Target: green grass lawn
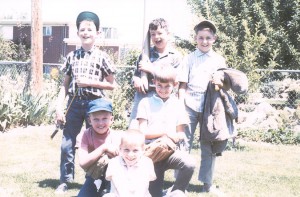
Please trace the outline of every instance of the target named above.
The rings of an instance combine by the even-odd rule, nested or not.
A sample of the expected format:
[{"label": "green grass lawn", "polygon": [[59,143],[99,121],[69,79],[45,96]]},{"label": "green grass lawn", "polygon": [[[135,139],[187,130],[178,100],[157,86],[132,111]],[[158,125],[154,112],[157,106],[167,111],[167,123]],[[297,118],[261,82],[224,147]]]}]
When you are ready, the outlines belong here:
[{"label": "green grass lawn", "polygon": [[[300,196],[300,146],[284,146],[244,142],[240,141],[239,144],[242,150],[232,150],[224,152],[223,156],[218,158],[216,165],[215,178],[215,184],[219,185],[221,190],[228,196],[276,196],[281,197]],[[51,133],[54,129],[54,126],[42,126],[40,127],[30,127],[22,129],[14,129],[6,133],[0,133],[0,197],[19,197],[54,196],[54,191],[59,182],[59,167],[60,149],[61,133],[58,133],[56,137],[52,140],[50,138]],[[76,161],[76,173],[75,182],[71,184],[70,189],[65,196],[76,196],[84,180],[84,173]],[[199,164],[190,183],[188,196],[193,197],[199,196],[198,191],[200,184],[197,180]],[[170,186],[173,179],[173,171],[170,170],[166,175],[166,187]],[[193,150],[193,154],[199,163],[199,150]],[[214,196],[206,194],[200,196]]]}]

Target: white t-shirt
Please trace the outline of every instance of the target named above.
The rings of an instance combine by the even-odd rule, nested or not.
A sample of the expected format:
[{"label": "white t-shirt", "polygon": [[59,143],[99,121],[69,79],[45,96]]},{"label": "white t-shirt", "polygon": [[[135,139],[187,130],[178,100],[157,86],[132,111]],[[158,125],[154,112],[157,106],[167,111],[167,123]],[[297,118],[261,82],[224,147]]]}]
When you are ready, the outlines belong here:
[{"label": "white t-shirt", "polygon": [[187,115],[183,105],[179,101],[175,95],[171,95],[165,102],[159,97],[155,94],[150,97],[143,98],[139,104],[137,114],[137,119],[141,118],[148,121],[148,127],[147,132],[149,133],[164,129],[167,132],[176,133],[176,127],[180,125],[184,125],[188,123]]},{"label": "white t-shirt", "polygon": [[[113,193],[119,197],[151,197],[148,189],[149,187],[149,182],[155,180],[156,178],[154,167],[153,163],[151,159],[143,155],[140,159],[134,166],[128,167],[121,156],[114,157],[110,161],[106,173],[106,179],[111,182],[111,193]],[[121,184],[122,188],[118,188],[113,184],[117,182]],[[122,193],[119,192],[122,191]]]}]

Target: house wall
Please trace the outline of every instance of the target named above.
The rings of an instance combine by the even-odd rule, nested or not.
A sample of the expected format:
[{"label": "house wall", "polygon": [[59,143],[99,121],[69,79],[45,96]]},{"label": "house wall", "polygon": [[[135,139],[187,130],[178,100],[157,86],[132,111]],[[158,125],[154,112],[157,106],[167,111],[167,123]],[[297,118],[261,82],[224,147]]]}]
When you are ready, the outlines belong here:
[{"label": "house wall", "polygon": [[[43,63],[51,63],[55,64],[63,62],[63,58],[70,52],[81,46],[76,45],[80,43],[69,43],[64,41],[65,38],[69,38],[70,27],[62,25],[63,26],[52,26],[52,35],[48,36],[43,36]],[[13,26],[13,42],[17,44],[21,43],[29,47],[31,46],[31,27],[27,25],[21,26]],[[117,60],[119,57],[119,45],[110,45],[109,43],[105,43],[105,46],[102,45],[102,43],[100,48],[105,51],[112,55],[112,53]]]},{"label": "house wall", "polygon": [[[69,51],[74,50],[75,47],[69,46],[68,47],[66,43],[64,43],[63,39],[68,37],[69,33],[69,27],[67,26],[52,26],[52,35],[48,36],[43,36],[43,62],[46,63],[61,63],[62,57],[64,57]],[[14,26],[13,33],[13,42],[17,44],[21,42],[22,43],[29,47],[31,46],[31,27],[29,26],[25,26],[17,27],[19,26]]]}]

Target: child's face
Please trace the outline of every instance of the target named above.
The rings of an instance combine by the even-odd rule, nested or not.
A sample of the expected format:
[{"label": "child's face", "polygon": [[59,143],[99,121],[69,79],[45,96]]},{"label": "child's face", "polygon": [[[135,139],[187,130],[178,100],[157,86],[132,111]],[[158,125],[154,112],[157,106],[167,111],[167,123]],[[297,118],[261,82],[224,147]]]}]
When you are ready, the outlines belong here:
[{"label": "child's face", "polygon": [[165,101],[166,100],[169,98],[172,92],[174,87],[177,84],[175,84],[171,82],[164,83],[157,80],[154,80],[154,81],[156,92],[161,99]]},{"label": "child's face", "polygon": [[216,36],[208,29],[202,29],[204,30],[199,30],[196,36],[195,35],[195,39],[197,43],[197,47],[201,52],[205,53],[212,49],[212,46],[213,44],[216,40]]},{"label": "child's face", "polygon": [[157,30],[150,30],[150,36],[151,40],[155,47],[157,51],[161,53],[164,52],[165,49],[169,40],[169,34],[165,29],[158,27]]},{"label": "child's face", "polygon": [[93,46],[95,42],[98,35],[99,35],[99,31],[96,30],[96,27],[93,21],[82,21],[79,26],[79,28],[77,34],[81,41],[82,46],[85,47],[89,47]]},{"label": "child's face", "polygon": [[120,154],[124,160],[127,166],[131,166],[137,163],[139,159],[140,159],[144,152],[143,150],[143,146],[140,142],[134,143],[128,143],[125,141],[124,140],[120,146]]},{"label": "child's face", "polygon": [[99,111],[91,113],[89,118],[91,126],[92,126],[95,132],[99,134],[103,134],[107,132],[113,122],[113,117],[111,112],[105,111]]}]

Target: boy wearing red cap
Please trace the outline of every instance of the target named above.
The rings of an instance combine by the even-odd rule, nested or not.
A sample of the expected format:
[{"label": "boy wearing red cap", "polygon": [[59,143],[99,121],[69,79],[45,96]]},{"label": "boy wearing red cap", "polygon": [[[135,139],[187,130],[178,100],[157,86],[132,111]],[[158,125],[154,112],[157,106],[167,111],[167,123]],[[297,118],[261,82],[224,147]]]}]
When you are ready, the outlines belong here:
[{"label": "boy wearing red cap", "polygon": [[[115,86],[115,81],[114,77],[115,69],[108,55],[95,46],[96,39],[99,34],[100,21],[98,17],[94,12],[84,11],[79,14],[76,21],[76,25],[78,30],[77,34],[81,42],[81,48],[71,52],[67,55],[63,70],[65,74],[63,85],[60,90],[57,103],[56,112],[56,119],[59,124],[64,124],[63,135],[61,147],[60,180],[60,184],[54,193],[64,193],[68,188],[67,183],[74,181],[74,171],[75,149],[76,138],[82,127],[84,120],[88,129],[89,125],[86,112],[88,103],[93,100],[105,97],[104,90],[113,90]],[[64,99],[68,96],[69,98],[65,115],[63,112],[63,107]]]}]

